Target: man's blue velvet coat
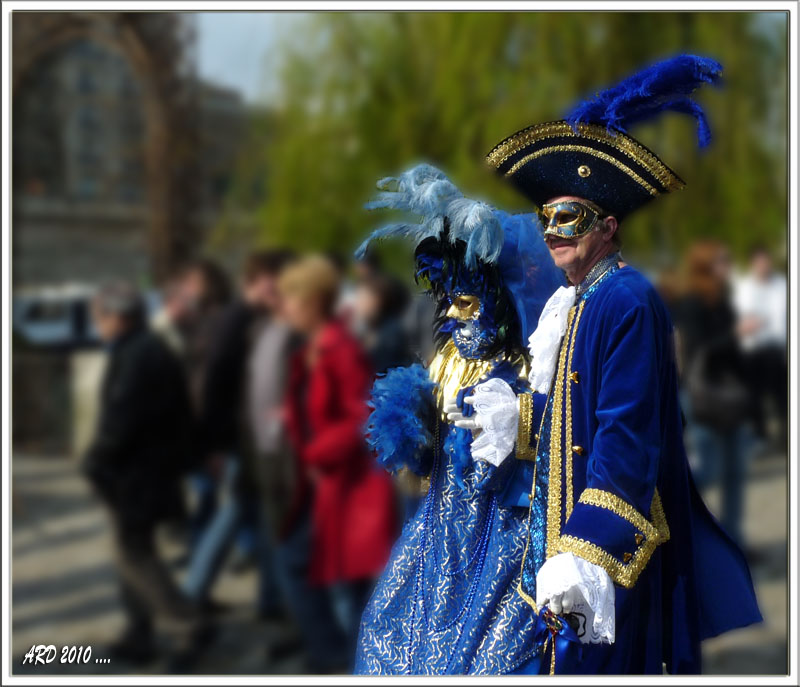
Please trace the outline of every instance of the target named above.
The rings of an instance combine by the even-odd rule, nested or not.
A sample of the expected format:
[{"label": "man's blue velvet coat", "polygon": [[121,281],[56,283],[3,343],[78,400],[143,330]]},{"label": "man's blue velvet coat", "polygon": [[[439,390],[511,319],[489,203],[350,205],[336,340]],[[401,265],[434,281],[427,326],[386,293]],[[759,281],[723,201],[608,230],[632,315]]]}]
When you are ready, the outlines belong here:
[{"label": "man's blue velvet coat", "polygon": [[[597,674],[662,673],[662,662],[671,673],[700,673],[700,640],[760,620],[750,574],[742,553],[707,511],[692,481],[684,447],[671,321],[661,300],[649,282],[631,267],[615,269],[579,299],[572,311],[552,389],[553,411],[544,417],[552,436],[548,446],[537,446],[547,399],[539,394],[529,395],[523,405],[521,437],[530,437],[529,460],[518,460],[515,474],[502,496],[502,505],[526,505],[538,498],[547,498],[546,557],[570,551],[604,567],[616,584],[616,642],[612,645],[587,645],[577,666],[559,666],[558,672]],[[530,493],[536,456],[546,452],[549,462],[547,493]],[[534,607],[536,570],[524,569],[519,591]]]}]

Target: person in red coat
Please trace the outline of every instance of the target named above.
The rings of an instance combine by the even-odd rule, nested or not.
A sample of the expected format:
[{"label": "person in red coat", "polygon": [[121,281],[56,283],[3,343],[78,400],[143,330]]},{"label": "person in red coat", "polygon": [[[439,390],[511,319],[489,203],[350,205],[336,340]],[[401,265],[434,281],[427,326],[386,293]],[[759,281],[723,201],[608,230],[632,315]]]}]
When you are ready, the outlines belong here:
[{"label": "person in red coat", "polygon": [[364,427],[369,411],[367,400],[374,376],[364,350],[333,313],[340,282],[336,268],[322,256],[309,256],[286,268],[280,282],[283,315],[291,327],[306,338],[306,343],[290,360],[285,416],[287,431],[296,457],[297,477],[293,506],[284,528],[284,571],[287,577],[289,601],[309,652],[309,666],[323,672],[349,667],[344,662],[353,656],[362,611],[375,578],[384,570],[396,533],[394,494],[390,478],[377,468],[364,440]]}]

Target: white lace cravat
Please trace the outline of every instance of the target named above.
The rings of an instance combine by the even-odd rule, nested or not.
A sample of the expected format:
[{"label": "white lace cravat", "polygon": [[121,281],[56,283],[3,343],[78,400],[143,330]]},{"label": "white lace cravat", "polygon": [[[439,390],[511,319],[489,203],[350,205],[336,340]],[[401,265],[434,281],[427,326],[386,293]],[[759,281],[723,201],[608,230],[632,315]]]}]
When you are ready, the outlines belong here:
[{"label": "white lace cravat", "polygon": [[537,329],[529,336],[529,351],[532,358],[529,379],[532,390],[544,394],[549,392],[557,361],[560,344],[566,330],[569,309],[574,305],[576,296],[576,287],[566,287],[562,286],[552,295],[545,305],[539,319]]}]

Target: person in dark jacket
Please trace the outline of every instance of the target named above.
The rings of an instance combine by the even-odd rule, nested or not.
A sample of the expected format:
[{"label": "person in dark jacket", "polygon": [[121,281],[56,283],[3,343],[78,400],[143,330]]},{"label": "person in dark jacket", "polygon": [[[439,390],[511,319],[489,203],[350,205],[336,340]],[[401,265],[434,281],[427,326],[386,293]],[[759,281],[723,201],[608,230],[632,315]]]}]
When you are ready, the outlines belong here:
[{"label": "person in dark jacket", "polygon": [[362,278],[357,285],[355,294],[354,311],[357,332],[368,355],[376,374],[383,374],[392,368],[412,364],[413,356],[410,343],[403,323],[403,318],[408,308],[410,300],[408,290],[401,281],[387,274],[375,273]]},{"label": "person in dark jacket", "polygon": [[[187,377],[192,408],[198,417],[203,411],[203,392],[212,354],[212,344],[232,295],[228,277],[220,265],[208,258],[198,258],[183,266],[165,286],[164,306],[153,324],[156,331],[179,352]],[[189,549],[187,561],[218,508],[219,478],[208,470],[202,455],[197,454],[195,463],[186,483],[193,495],[193,507],[188,518]]]},{"label": "person in dark jacket", "polygon": [[101,390],[100,415],[96,436],[85,458],[84,470],[109,511],[113,528],[117,569],[128,626],[120,641],[112,647],[116,656],[136,660],[146,660],[154,654],[154,621],[159,620],[180,640],[176,647],[188,647],[200,626],[200,616],[179,590],[158,553],[155,540],[157,525],[181,512],[180,476],[192,456],[192,417],[186,382],[181,365],[160,338],[146,329],[143,303],[138,293],[129,285],[118,283],[102,287],[93,301],[92,311],[96,329],[108,346],[109,358]]}]

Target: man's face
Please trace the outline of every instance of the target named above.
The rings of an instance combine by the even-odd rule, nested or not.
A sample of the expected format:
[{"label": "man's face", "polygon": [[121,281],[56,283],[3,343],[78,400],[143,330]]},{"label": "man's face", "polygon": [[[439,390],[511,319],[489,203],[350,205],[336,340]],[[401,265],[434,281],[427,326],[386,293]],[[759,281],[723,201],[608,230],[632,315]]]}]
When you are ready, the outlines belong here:
[{"label": "man's face", "polygon": [[206,280],[202,272],[198,269],[193,269],[186,274],[176,288],[181,291],[181,296],[190,307],[198,307],[205,297],[208,290]]},{"label": "man's face", "polygon": [[[589,268],[607,248],[609,242],[605,237],[605,224],[602,220],[598,220],[599,231],[592,230],[580,236],[573,238],[567,238],[545,234],[544,238],[556,266],[568,273],[575,272],[580,273],[588,264]],[[563,196],[549,200],[547,205],[554,205],[559,203],[580,202],[587,202],[580,198],[572,196]]]},{"label": "man's face", "polygon": [[123,319],[116,315],[105,312],[99,305],[94,303],[91,310],[94,327],[102,341],[107,343],[116,339],[123,333],[125,327]]},{"label": "man's face", "polygon": [[164,289],[163,308],[172,323],[182,323],[191,313],[192,307],[192,303],[189,299],[179,283],[173,282]]},{"label": "man's face", "polygon": [[772,272],[773,267],[771,257],[766,252],[758,252],[753,257],[751,263],[752,270],[757,279],[766,280]]},{"label": "man's face", "polygon": [[262,273],[253,277],[244,287],[244,296],[246,300],[257,307],[263,308],[269,310],[277,310],[279,302],[276,278],[272,274]]}]

